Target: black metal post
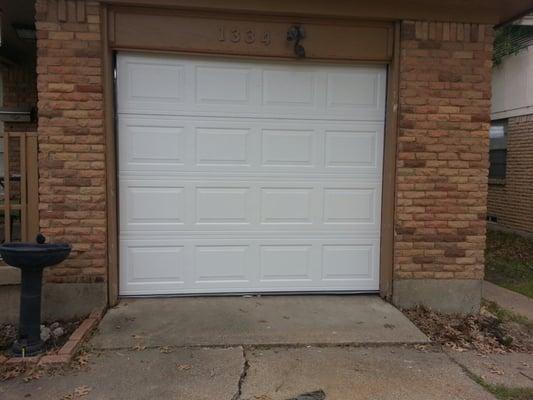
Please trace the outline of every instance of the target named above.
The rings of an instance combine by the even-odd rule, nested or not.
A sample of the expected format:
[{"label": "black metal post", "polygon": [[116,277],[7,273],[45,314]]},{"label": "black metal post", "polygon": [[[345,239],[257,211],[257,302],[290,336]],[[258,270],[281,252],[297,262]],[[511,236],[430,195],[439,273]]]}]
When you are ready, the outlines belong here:
[{"label": "black metal post", "polygon": [[41,312],[41,302],[42,282],[43,268],[25,268],[21,269],[21,293],[20,304],[19,333],[17,341],[15,341],[12,347],[12,353],[16,356],[32,356],[40,353],[43,346],[40,336]]}]

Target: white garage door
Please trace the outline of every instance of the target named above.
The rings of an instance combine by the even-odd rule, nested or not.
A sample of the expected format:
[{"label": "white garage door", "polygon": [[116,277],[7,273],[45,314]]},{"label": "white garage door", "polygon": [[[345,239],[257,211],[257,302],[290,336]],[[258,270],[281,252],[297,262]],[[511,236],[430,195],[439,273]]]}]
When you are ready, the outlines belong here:
[{"label": "white garage door", "polygon": [[296,291],[373,291],[378,290],[382,169],[386,71],[385,66],[336,65],[294,61],[282,63],[231,59],[119,54],[117,74],[120,223],[120,294],[127,295]]}]

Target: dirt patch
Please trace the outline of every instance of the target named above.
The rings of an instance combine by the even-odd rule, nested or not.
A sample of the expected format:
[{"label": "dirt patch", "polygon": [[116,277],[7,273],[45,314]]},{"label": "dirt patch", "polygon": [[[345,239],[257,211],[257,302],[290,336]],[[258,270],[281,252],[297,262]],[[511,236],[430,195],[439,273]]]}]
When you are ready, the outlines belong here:
[{"label": "dirt patch", "polygon": [[404,311],[408,318],[434,342],[458,351],[473,350],[483,353],[500,352],[526,352],[533,351],[533,327],[507,315],[496,315],[493,309],[485,304],[478,315],[463,316],[459,315],[448,315],[435,312],[423,307],[419,307]]},{"label": "dirt patch", "polygon": [[[67,321],[55,321],[42,323],[41,328],[41,339],[44,341],[46,354],[56,354],[59,349],[66,343],[70,336],[85,318]],[[8,351],[18,334],[18,329],[16,325],[12,324],[0,324],[0,354],[8,355]]]}]

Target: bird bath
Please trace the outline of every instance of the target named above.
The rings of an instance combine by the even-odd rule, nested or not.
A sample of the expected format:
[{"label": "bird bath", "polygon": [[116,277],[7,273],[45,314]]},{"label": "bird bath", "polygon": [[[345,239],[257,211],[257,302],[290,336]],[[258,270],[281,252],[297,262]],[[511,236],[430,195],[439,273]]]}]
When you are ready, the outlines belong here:
[{"label": "bird bath", "polygon": [[71,251],[71,245],[62,243],[54,244],[46,243],[43,235],[39,234],[36,239],[37,243],[5,243],[0,246],[0,254],[5,264],[21,269],[21,287],[20,308],[18,337],[11,349],[12,356],[24,357],[36,355],[43,351],[43,343],[40,337],[41,307],[42,277],[44,268],[58,264],[67,258]]}]

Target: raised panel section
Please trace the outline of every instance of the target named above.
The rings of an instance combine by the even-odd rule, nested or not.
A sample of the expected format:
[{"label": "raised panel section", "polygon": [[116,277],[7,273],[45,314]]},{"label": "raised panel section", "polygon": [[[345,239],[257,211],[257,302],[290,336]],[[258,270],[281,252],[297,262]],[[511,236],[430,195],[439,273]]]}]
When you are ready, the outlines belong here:
[{"label": "raised panel section", "polygon": [[377,167],[376,163],[377,149],[377,132],[339,131],[327,131],[325,142],[325,163],[327,168],[346,168],[369,167]]},{"label": "raised panel section", "polygon": [[261,246],[261,281],[265,282],[270,281],[308,280],[311,280],[311,246],[293,245],[286,245],[282,246]]},{"label": "raised panel section", "polygon": [[315,75],[313,71],[302,70],[295,68],[288,69],[270,70],[263,71],[263,105],[285,105],[300,106],[314,106],[316,101],[315,86]]},{"label": "raised panel section", "polygon": [[342,109],[362,107],[369,108],[379,108],[381,74],[373,70],[367,70],[362,69],[358,70],[329,72],[327,76],[327,107],[330,109]]},{"label": "raised panel section", "polygon": [[312,188],[262,188],[261,193],[261,219],[262,223],[303,224],[308,224],[312,223],[311,213],[312,201]]},{"label": "raised panel section", "polygon": [[229,68],[221,66],[214,66],[210,67],[204,66],[196,67],[196,101],[200,104],[245,104],[250,102],[250,83],[251,71],[247,68]]},{"label": "raised panel section", "polygon": [[127,125],[127,121],[125,127],[127,136],[126,140],[129,148],[128,155],[126,162],[131,165],[132,164],[173,165],[182,165],[184,161],[184,153],[185,149],[184,142],[184,134],[183,127],[177,126],[159,126],[137,125]]},{"label": "raised panel section", "polygon": [[196,133],[196,159],[197,165],[249,165],[249,129],[225,128],[197,128]]},{"label": "raised panel section", "polygon": [[182,65],[178,65],[159,63],[131,63],[129,71],[129,81],[130,95],[132,100],[154,101],[163,101],[173,103],[178,103],[183,101],[183,90],[184,74]]},{"label": "raised panel section", "polygon": [[127,279],[129,283],[153,282],[176,283],[183,283],[183,247],[151,246],[133,246],[128,248],[128,253],[129,273]]},{"label": "raised panel section", "polygon": [[314,132],[307,130],[295,130],[287,129],[283,130],[262,130],[262,141],[261,145],[262,151],[262,164],[266,166],[283,166],[287,167],[294,166],[313,166],[313,154],[314,148],[313,144],[314,136]]},{"label": "raised panel section", "polygon": [[371,189],[351,188],[326,188],[324,191],[324,222],[327,224],[344,224],[373,223],[375,220],[375,190]]},{"label": "raised panel section", "polygon": [[322,262],[323,272],[323,280],[340,280],[344,281],[351,280],[355,280],[365,278],[370,279],[372,276],[371,271],[374,266],[373,253],[373,248],[369,245],[325,245],[323,248]]},{"label": "raised panel section", "polygon": [[128,221],[125,223],[142,224],[182,224],[184,220],[184,212],[185,208],[184,199],[184,188],[180,187],[152,187],[144,186],[140,187],[132,186],[128,186],[127,196],[128,195],[127,209]]},{"label": "raised panel section", "polygon": [[250,222],[249,209],[249,188],[223,188],[201,187],[196,189],[196,220],[198,224],[246,224]]},{"label": "raised panel section", "polygon": [[229,246],[197,246],[195,250],[195,260],[196,268],[195,280],[200,283],[233,282],[237,282],[248,281],[247,258],[248,246]]}]

